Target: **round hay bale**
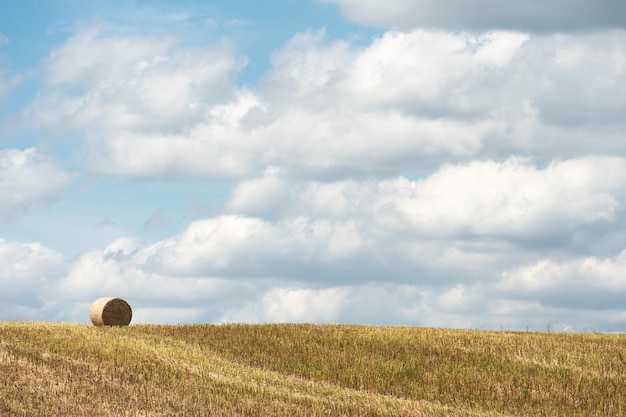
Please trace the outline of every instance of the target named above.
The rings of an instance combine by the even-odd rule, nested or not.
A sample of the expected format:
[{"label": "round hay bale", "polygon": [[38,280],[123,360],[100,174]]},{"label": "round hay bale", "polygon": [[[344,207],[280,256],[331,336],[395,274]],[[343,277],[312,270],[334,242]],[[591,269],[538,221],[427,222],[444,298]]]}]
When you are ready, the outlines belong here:
[{"label": "round hay bale", "polygon": [[113,297],[101,297],[92,303],[89,314],[91,321],[95,326],[127,326],[130,322],[132,318],[132,310],[129,304],[124,299]]}]

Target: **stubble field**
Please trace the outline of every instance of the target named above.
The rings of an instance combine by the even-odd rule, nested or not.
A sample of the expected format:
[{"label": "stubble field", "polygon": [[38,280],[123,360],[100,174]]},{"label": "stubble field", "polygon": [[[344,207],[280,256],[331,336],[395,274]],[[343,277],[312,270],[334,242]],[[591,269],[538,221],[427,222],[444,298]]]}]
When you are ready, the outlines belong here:
[{"label": "stubble field", "polygon": [[133,325],[123,328],[35,322],[0,322],[0,416],[324,416],[626,416],[626,335],[508,332],[372,326],[284,324],[266,325],[197,325],[175,326]]}]

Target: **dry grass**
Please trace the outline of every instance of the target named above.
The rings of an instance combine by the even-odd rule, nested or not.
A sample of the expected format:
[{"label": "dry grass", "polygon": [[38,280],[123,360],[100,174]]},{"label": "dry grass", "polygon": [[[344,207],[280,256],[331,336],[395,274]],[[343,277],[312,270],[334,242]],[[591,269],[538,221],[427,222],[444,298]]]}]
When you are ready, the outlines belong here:
[{"label": "dry grass", "polygon": [[389,327],[288,325],[163,326],[97,327],[81,325],[7,322],[0,324],[0,416],[435,416],[626,416],[626,335],[491,332]]}]

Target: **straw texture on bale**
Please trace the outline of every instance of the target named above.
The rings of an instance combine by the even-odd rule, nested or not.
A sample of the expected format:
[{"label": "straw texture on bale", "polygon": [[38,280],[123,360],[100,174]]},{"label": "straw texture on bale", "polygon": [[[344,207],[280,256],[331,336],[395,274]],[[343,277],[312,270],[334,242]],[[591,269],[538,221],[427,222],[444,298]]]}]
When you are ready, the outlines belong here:
[{"label": "straw texture on bale", "polygon": [[129,304],[124,299],[113,297],[102,297],[93,302],[90,309],[90,318],[92,323],[96,326],[127,326],[130,322],[132,318],[132,310]]}]

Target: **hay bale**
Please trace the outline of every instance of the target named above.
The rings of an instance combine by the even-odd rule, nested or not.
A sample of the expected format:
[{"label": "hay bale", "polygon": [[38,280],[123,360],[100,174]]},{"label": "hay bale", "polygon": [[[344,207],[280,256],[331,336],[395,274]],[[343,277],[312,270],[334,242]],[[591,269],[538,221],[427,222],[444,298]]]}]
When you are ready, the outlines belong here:
[{"label": "hay bale", "polygon": [[124,299],[113,297],[101,297],[92,303],[89,314],[91,321],[95,326],[127,326],[130,322],[132,318],[132,310],[129,304]]}]

